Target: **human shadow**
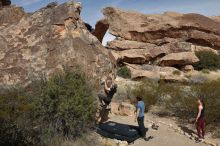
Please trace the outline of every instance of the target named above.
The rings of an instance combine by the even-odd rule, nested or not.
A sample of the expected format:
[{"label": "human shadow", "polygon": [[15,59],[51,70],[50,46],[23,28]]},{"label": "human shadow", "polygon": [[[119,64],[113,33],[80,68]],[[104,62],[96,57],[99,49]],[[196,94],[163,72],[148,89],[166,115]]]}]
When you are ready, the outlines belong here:
[{"label": "human shadow", "polygon": [[194,134],[196,134],[196,132],[191,129],[188,128],[188,127],[180,125],[179,128],[180,126],[181,130],[185,132],[186,133],[187,133],[192,136]]},{"label": "human shadow", "polygon": [[[126,142],[131,143],[133,142],[139,138],[141,137],[139,130],[139,128],[137,126],[124,124],[119,123],[111,121],[107,121],[109,122],[103,123],[98,125],[97,132],[99,134],[103,136],[108,138],[115,139],[123,141],[128,141]],[[148,128],[146,128],[146,133],[148,130]]]},{"label": "human shadow", "polygon": [[111,112],[111,109],[104,106],[105,107],[101,107],[99,110],[99,116],[100,120],[99,118],[99,123],[102,123],[108,121],[109,117],[109,113]]}]

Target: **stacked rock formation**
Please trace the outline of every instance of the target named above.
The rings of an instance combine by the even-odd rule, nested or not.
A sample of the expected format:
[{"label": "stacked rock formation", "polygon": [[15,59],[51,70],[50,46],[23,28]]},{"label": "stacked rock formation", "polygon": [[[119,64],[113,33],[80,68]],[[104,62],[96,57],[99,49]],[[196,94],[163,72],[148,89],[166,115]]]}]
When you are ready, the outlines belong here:
[{"label": "stacked rock formation", "polygon": [[[177,81],[183,81],[188,80],[182,75],[184,71],[193,71],[193,64],[199,61],[194,51],[211,51],[217,54],[220,49],[220,23],[216,17],[211,18],[196,14],[181,14],[173,12],[167,12],[163,14],[147,15],[135,12],[122,10],[117,8],[109,7],[103,9],[103,13],[106,18],[100,22],[105,22],[109,27],[109,32],[116,37],[116,39],[107,43],[107,48],[110,49],[113,60],[119,64],[127,65],[132,70],[132,78],[146,77]],[[177,76],[172,75],[175,70],[179,71],[181,75]]]}]

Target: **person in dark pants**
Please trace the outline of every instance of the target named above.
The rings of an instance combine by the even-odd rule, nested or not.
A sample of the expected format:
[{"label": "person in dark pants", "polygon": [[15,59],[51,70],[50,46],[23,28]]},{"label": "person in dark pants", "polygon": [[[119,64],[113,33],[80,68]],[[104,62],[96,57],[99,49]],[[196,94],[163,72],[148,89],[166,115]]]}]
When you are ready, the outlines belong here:
[{"label": "person in dark pants", "polygon": [[104,93],[99,93],[98,96],[100,102],[102,106],[108,106],[110,103],[114,95],[117,91],[117,84],[114,83],[112,77],[107,77],[107,78],[104,84],[104,92],[106,93],[102,94]]},{"label": "person in dark pants", "polygon": [[139,131],[142,138],[146,141],[147,141],[153,137],[151,136],[147,138],[146,135],[146,129],[144,125],[144,119],[145,105],[141,97],[139,96],[136,97],[136,98],[138,102],[137,107],[136,105],[135,119],[135,123],[137,120],[139,127]]},{"label": "person in dark pants", "polygon": [[201,142],[204,141],[205,129],[205,105],[202,98],[200,97],[197,102],[198,102],[198,111],[196,119],[196,126],[198,137],[197,142]]}]

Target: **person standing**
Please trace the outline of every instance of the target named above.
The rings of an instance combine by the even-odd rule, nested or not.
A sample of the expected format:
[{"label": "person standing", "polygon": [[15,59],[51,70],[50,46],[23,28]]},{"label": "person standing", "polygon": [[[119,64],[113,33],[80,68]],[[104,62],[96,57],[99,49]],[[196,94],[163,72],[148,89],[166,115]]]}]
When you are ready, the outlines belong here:
[{"label": "person standing", "polygon": [[196,126],[198,137],[197,142],[201,142],[204,141],[205,129],[205,105],[203,100],[201,97],[197,100],[198,106],[198,110],[196,120],[195,124],[196,122]]},{"label": "person standing", "polygon": [[135,116],[135,123],[136,121],[138,122],[139,130],[141,137],[146,141],[147,141],[152,138],[151,136],[147,138],[146,135],[146,129],[144,125],[144,118],[145,106],[144,102],[140,96],[137,96],[136,99],[138,102],[136,107]]}]

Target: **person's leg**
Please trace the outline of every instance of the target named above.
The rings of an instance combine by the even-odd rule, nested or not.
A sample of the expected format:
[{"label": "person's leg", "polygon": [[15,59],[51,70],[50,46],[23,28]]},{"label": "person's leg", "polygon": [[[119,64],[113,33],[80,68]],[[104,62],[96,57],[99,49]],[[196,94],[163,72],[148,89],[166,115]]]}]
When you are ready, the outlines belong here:
[{"label": "person's leg", "polygon": [[144,123],[144,117],[138,117],[137,122],[138,120],[139,130],[141,135],[144,139],[146,137],[146,133]]},{"label": "person's leg", "polygon": [[97,95],[99,96],[98,97],[101,104],[103,105],[103,102],[106,103],[107,97],[107,95],[101,93]]},{"label": "person's leg", "polygon": [[199,118],[197,122],[197,125],[196,126],[197,130],[198,138],[202,138],[201,133],[201,119]]},{"label": "person's leg", "polygon": [[202,134],[202,138],[204,138],[205,132],[205,122],[204,118],[202,118],[201,125]]}]

